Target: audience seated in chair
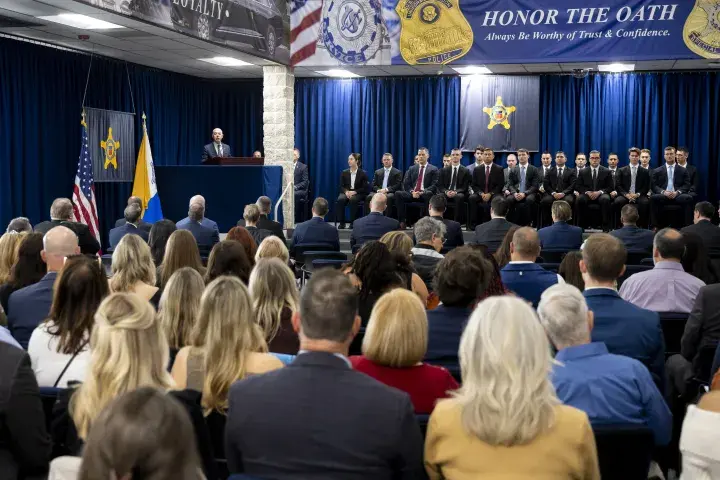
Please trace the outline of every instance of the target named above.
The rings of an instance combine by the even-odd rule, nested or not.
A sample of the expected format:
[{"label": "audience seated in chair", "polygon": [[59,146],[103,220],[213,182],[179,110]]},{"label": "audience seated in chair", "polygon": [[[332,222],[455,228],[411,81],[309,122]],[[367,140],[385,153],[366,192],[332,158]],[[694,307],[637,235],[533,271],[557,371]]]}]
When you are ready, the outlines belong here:
[{"label": "audience seated in chair", "polygon": [[360,168],[361,158],[361,153],[351,153],[348,158],[348,168],[341,173],[340,184],[340,192],[336,201],[335,208],[335,221],[339,224],[338,228],[345,229],[345,206],[349,207],[350,215],[349,214],[350,228],[353,228],[353,223],[356,217],[358,207],[360,202],[364,202],[366,197],[369,192],[369,180],[366,172]]},{"label": "audience seated in chair", "polygon": [[[521,227],[517,225],[512,225],[506,232],[501,244],[493,254],[492,254],[499,268],[501,269],[509,263],[511,259],[510,256],[511,256],[510,247],[515,232]],[[490,251],[490,249],[486,247],[487,250]]]},{"label": "audience seated in chair", "polygon": [[537,208],[540,200],[538,194],[541,183],[540,173],[538,169],[528,162],[529,158],[529,152],[525,149],[519,149],[518,153],[519,165],[509,173],[504,192],[505,196],[505,202],[509,205],[508,210],[512,210],[513,217],[517,223],[523,226],[532,224],[536,217]]},{"label": "audience seated in chair", "polygon": [[704,201],[696,204],[694,211],[694,223],[681,229],[681,233],[692,233],[698,235],[703,241],[711,258],[720,258],[720,228],[711,222],[716,212],[715,207],[710,202]]},{"label": "audience seated in chair", "polygon": [[[37,282],[15,291],[9,296],[7,314],[8,327],[13,336],[23,348],[27,348],[28,342],[33,331],[40,323],[48,317],[53,299],[53,287],[58,273],[62,270],[66,257],[80,253],[77,234],[65,226],[58,226],[46,233],[42,241],[43,249],[40,253],[43,260],[47,266],[47,273]],[[21,255],[23,254],[21,245]]]},{"label": "audience seated in chair", "polygon": [[51,387],[68,388],[68,383],[74,381],[84,382],[90,360],[90,351],[89,342],[95,321],[94,315],[101,302],[109,293],[108,281],[103,268],[96,259],[81,255],[68,257],[62,270],[58,275],[54,288],[55,292],[48,318],[33,331],[28,344],[28,351],[39,387]]},{"label": "audience seated in chair", "polygon": [[384,167],[375,171],[370,193],[367,198],[367,201],[370,202],[375,194],[380,193],[384,194],[386,197],[387,210],[389,214],[394,204],[395,193],[402,189],[403,176],[401,171],[393,166],[393,156],[389,153],[384,153],[381,160]]},{"label": "audience seated in chair", "polygon": [[261,243],[263,239],[274,234],[270,230],[264,229],[258,226],[258,223],[261,217],[259,207],[255,204],[250,204],[245,206],[243,217],[245,221],[244,227],[252,237],[257,245]]},{"label": "audience seated in chair", "polygon": [[177,229],[184,230],[189,230],[195,238],[199,249],[204,252],[208,251],[216,244],[220,241],[216,222],[209,223],[204,216],[205,209],[204,202],[191,203],[189,213],[187,218],[181,221],[176,224]]},{"label": "audience seated in chair", "polygon": [[625,247],[628,251],[639,252],[646,252],[651,256],[653,248],[653,240],[656,233],[650,230],[637,227],[637,223],[640,217],[636,205],[628,204],[621,208],[620,219],[623,227],[619,229],[613,230],[610,234],[622,241]]},{"label": "audience seated in chair", "polygon": [[423,217],[414,225],[414,235],[417,242],[411,252],[413,265],[418,274],[426,284],[428,290],[432,291],[432,282],[436,266],[444,257],[440,252],[444,243],[446,232],[445,224],[431,217]]},{"label": "audience seated in chair", "polygon": [[509,209],[509,205],[502,197],[498,196],[492,199],[490,215],[491,220],[476,227],[473,243],[478,244],[485,245],[490,253],[495,253],[501,245],[508,231],[516,225],[506,220]]},{"label": "audience seated in chair", "polygon": [[576,250],[581,247],[583,240],[583,231],[581,227],[573,226],[568,223],[572,217],[572,211],[570,205],[564,200],[554,201],[551,207],[551,216],[553,221],[553,225],[538,230],[538,234],[541,244],[542,250]]},{"label": "audience seated in chair", "polygon": [[[239,242],[232,240],[224,240],[216,245],[212,250],[208,259],[207,270],[205,277],[206,285],[221,276],[234,276],[238,278],[247,286],[252,268],[251,261],[248,259],[245,248]],[[235,228],[243,228],[241,227],[232,227]]]},{"label": "audience seated in chair", "polygon": [[156,269],[152,259],[149,246],[139,236],[133,234],[124,236],[112,254],[112,276],[110,280],[110,288],[112,292],[119,292],[134,293],[156,306],[160,299],[161,291],[156,285]]},{"label": "audience seated in chair", "polygon": [[178,229],[186,227],[194,223],[198,223],[205,227],[213,230],[219,235],[219,229],[217,223],[210,219],[205,217],[206,206],[206,202],[203,196],[199,195],[194,195],[189,202],[189,216],[182,220],[176,223]]},{"label": "audience seated in chair", "polygon": [[692,186],[686,169],[676,164],[676,151],[674,147],[669,146],[664,149],[665,163],[651,172],[651,185],[652,195],[650,196],[651,222],[654,227],[659,228],[661,223],[661,218],[665,216],[664,207],[670,205],[678,205],[682,211],[683,223],[687,225],[692,224],[693,212],[693,197],[689,193]]},{"label": "audience seated in chair", "polygon": [[[6,284],[10,279],[12,271],[13,265],[17,262],[19,254],[19,249],[22,242],[29,234],[25,232],[19,233],[7,233],[0,235],[0,286]],[[1,302],[5,305],[7,302]]]},{"label": "audience seated in chair", "polygon": [[462,156],[462,150],[455,148],[451,150],[450,163],[439,171],[437,187],[437,194],[441,195],[446,205],[452,204],[454,209],[454,220],[459,224],[466,206],[466,202],[468,201],[470,185],[472,180],[472,174],[461,164]]},{"label": "audience seated in chair", "polygon": [[600,152],[593,149],[590,153],[590,163],[589,168],[584,168],[578,172],[575,187],[578,192],[576,203],[576,207],[578,215],[578,225],[587,224],[587,217],[589,213],[589,206],[594,205],[598,205],[600,209],[602,220],[602,228],[606,231],[610,231],[611,221],[612,199],[610,194],[614,191],[613,177],[609,169],[600,164]]},{"label": "audience seated in chair", "polygon": [[148,243],[151,249],[152,258],[155,265],[161,265],[163,261],[167,244],[172,233],[177,230],[175,223],[170,220],[162,219],[153,224],[149,234]]},{"label": "audience seated in chair", "polygon": [[669,409],[646,367],[635,359],[610,353],[603,342],[591,342],[591,335],[594,319],[581,292],[572,285],[555,285],[544,292],[537,310],[540,320],[552,343],[558,351],[551,378],[559,399],[566,405],[570,405],[584,411],[592,424],[632,425],[644,425],[653,430],[655,445],[667,445],[671,439],[672,417]]},{"label": "audience seated in chair", "polygon": [[287,247],[285,241],[277,237],[268,237],[261,242],[257,249],[255,257],[255,262],[257,263],[262,259],[276,258],[281,260],[285,264],[289,264],[290,258],[289,252]]},{"label": "audience seated in chair", "polygon": [[474,311],[462,336],[459,353],[463,384],[453,399],[440,401],[430,417],[425,446],[425,465],[430,480],[493,478],[572,478],[598,480],[600,476],[594,437],[587,415],[576,408],[560,404],[548,375],[552,361],[547,337],[533,309],[522,299],[505,296],[485,299]]},{"label": "audience seated in chair", "polygon": [[403,182],[403,189],[395,193],[395,198],[401,229],[405,228],[407,218],[406,213],[406,204],[409,203],[421,204],[426,210],[430,199],[438,191],[439,170],[433,165],[428,163],[430,155],[429,150],[422,146],[418,151],[417,158],[418,162],[407,170]]},{"label": "audience seated in chair", "polygon": [[682,454],[682,478],[695,479],[712,479],[720,477],[720,457],[717,447],[720,435],[720,392],[714,391],[704,395],[696,405],[689,405],[683,424],[680,442],[680,450]]},{"label": "audience seated in chair", "polygon": [[122,225],[114,228],[110,230],[109,235],[110,248],[112,249],[116,248],[122,237],[128,234],[134,234],[140,236],[144,241],[148,242],[149,232],[139,228],[139,221],[141,220],[142,210],[140,206],[136,204],[130,204],[125,209],[124,214],[126,222]]},{"label": "audience seated in chair", "polygon": [[313,202],[312,211],[313,217],[307,221],[296,225],[293,235],[292,241],[292,245],[290,249],[291,255],[294,253],[294,247],[299,245],[308,244],[328,243],[330,250],[340,251],[339,234],[336,228],[325,222],[324,218],[328,212],[328,203],[326,199],[319,197]]},{"label": "audience seated in chair", "polygon": [[685,272],[690,274],[703,282],[707,285],[713,284],[718,282],[720,276],[716,267],[716,263],[712,261],[708,254],[706,245],[700,236],[695,233],[689,232],[682,233],[685,244],[685,251],[682,259],[681,264]]},{"label": "audience seated in chair", "polygon": [[[285,241],[285,237],[282,224],[276,221],[270,220],[269,215],[270,217],[272,206],[272,200],[266,196],[262,196],[257,199],[256,204],[259,210],[260,216],[255,226],[260,230],[267,230],[284,242]],[[245,227],[246,225],[245,219],[242,219],[237,222],[237,226]],[[257,242],[258,246],[262,242]]]},{"label": "audience seated in chair", "polygon": [[238,242],[241,244],[245,251],[246,256],[249,262],[251,267],[255,265],[255,258],[257,251],[257,244],[250,232],[244,227],[235,226],[229,231],[225,239],[226,241],[230,240]]},{"label": "audience seated in chair", "polygon": [[9,315],[9,297],[16,291],[28,286],[35,284],[45,277],[47,273],[47,265],[43,259],[42,255],[43,247],[43,235],[39,233],[30,233],[28,234],[14,234],[20,237],[15,258],[10,266],[10,271],[6,281],[0,287],[0,304],[6,315]]},{"label": "audience seated in chair", "polygon": [[[137,228],[142,230],[149,234],[150,231],[154,223],[149,223],[140,218],[137,222]],[[142,199],[137,196],[128,197],[127,206],[133,205],[137,205],[142,210]],[[127,220],[125,216],[123,218],[119,219],[115,222],[115,228],[120,227],[126,224]]]},{"label": "audience seated in chair", "polygon": [[386,201],[387,199],[384,193],[377,193],[372,196],[370,203],[370,213],[366,216],[355,221],[353,225],[353,229],[350,235],[350,247],[354,248],[372,240],[378,240],[386,233],[399,229],[399,223],[397,220],[387,217],[383,213],[387,208]]},{"label": "audience seated in chair", "polygon": [[59,198],[53,201],[50,211],[50,221],[41,222],[35,226],[35,232],[46,234],[52,229],[61,225],[69,229],[75,233],[78,238],[78,243],[81,253],[86,254],[97,254],[100,250],[100,244],[90,231],[88,226],[82,223],[73,221],[73,204],[68,198]]},{"label": "audience seated in chair", "polygon": [[[508,175],[504,174],[501,166],[494,163],[494,151],[490,148],[477,146],[474,153],[475,161],[470,172],[470,182],[469,189],[471,194],[468,199],[469,207],[469,217],[468,224],[473,231],[478,224],[482,224],[490,219],[492,200],[496,198],[502,198],[505,185],[508,181]],[[512,161],[509,155],[508,162]]]},{"label": "audience seated in chair", "polygon": [[634,274],[624,281],[620,289],[620,296],[625,300],[639,307],[657,312],[676,312],[689,313],[701,287],[706,286],[703,281],[684,271],[681,261],[685,252],[686,244],[682,234],[674,229],[666,228],[658,232],[654,238],[653,253],[654,269]]},{"label": "audience seated in chair", "polygon": [[157,269],[157,286],[163,289],[166,285],[172,275],[178,270],[185,267],[189,267],[197,272],[202,276],[206,274],[206,269],[203,265],[197,245],[194,238],[191,233],[185,230],[177,230],[170,235],[167,244],[162,262]]},{"label": "audience seated in chair", "polygon": [[567,284],[572,285],[579,289],[580,291],[584,291],[585,286],[581,270],[580,271],[579,263],[582,258],[582,251],[571,251],[566,254],[563,259],[558,268],[558,274],[561,275]]},{"label": "audience seated in chair", "polygon": [[24,217],[16,217],[10,221],[6,229],[6,233],[13,233],[17,234],[24,233],[33,233],[33,228],[28,218]]},{"label": "audience seated in chair", "polygon": [[444,248],[450,249],[464,245],[464,239],[461,224],[455,220],[445,219],[444,216],[447,206],[447,201],[444,195],[438,194],[430,198],[428,216],[442,222],[445,225],[446,229]]}]

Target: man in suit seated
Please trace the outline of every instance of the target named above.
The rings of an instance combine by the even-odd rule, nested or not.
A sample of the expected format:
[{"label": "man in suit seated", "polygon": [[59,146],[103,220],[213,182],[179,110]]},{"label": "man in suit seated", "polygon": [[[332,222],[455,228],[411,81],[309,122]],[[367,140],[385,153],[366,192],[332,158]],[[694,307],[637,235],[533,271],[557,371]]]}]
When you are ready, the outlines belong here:
[{"label": "man in suit seated", "polygon": [[136,204],[130,204],[125,209],[124,214],[126,222],[124,225],[111,229],[109,233],[110,249],[115,249],[119,243],[122,237],[128,234],[135,234],[139,236],[147,242],[149,233],[139,228],[139,223],[142,210],[140,206]]},{"label": "man in suit seated", "polygon": [[541,250],[537,231],[530,227],[522,227],[515,232],[510,245],[511,261],[501,271],[502,280],[504,285],[519,296],[532,303],[533,307],[537,307],[542,293],[549,287],[558,283],[565,283],[564,279],[558,274],[546,270],[535,262]]},{"label": "man in suit seated", "polygon": [[669,146],[664,149],[665,164],[652,172],[651,182],[652,194],[650,198],[651,216],[652,226],[660,228],[660,217],[667,217],[661,213],[664,206],[670,204],[679,205],[683,211],[685,226],[692,223],[693,198],[689,193],[691,185],[687,172],[684,168],[676,164],[675,147]]},{"label": "man in suit seated", "polygon": [[475,151],[475,156],[481,155],[484,162],[475,168],[472,175],[472,181],[470,189],[472,193],[469,198],[470,228],[475,229],[476,225],[484,223],[491,218],[490,213],[490,208],[492,201],[495,197],[502,196],[505,183],[505,178],[502,172],[502,167],[493,163],[494,153],[491,148],[485,148],[484,152]]},{"label": "man in suit seated", "polygon": [[304,163],[299,161],[300,157],[300,152],[298,148],[294,148],[293,153],[293,164],[295,208],[295,222],[298,223],[305,221],[306,217],[306,209],[308,200],[309,186],[308,168]]},{"label": "man in suit seated", "polygon": [[506,220],[509,208],[509,204],[500,196],[496,196],[491,203],[490,215],[491,219],[475,228],[475,233],[473,243],[486,246],[489,253],[494,253],[500,246],[507,232],[514,224]]},{"label": "man in suit seated", "polygon": [[[541,154],[541,165],[538,169],[539,179],[539,186],[537,196],[538,205],[542,208],[543,201],[548,202],[547,198],[553,199],[551,198],[550,191],[545,188],[545,179],[549,177],[549,175],[553,168],[552,163],[552,154],[547,150]],[[536,227],[539,229],[548,225],[548,217],[541,219],[541,223]]]},{"label": "man in suit seated", "polygon": [[189,211],[189,216],[181,222],[176,223],[176,228],[190,231],[195,238],[202,256],[208,255],[214,245],[219,242],[219,235],[218,231],[203,225],[204,215],[204,204],[198,203],[191,203]]},{"label": "man in suit seated", "polygon": [[364,202],[366,197],[369,192],[369,184],[368,177],[365,171],[360,168],[360,153],[351,153],[348,158],[348,168],[341,173],[340,184],[340,193],[337,198],[335,209],[335,219],[338,224],[338,216],[340,219],[338,228],[345,229],[345,207],[349,206],[349,211],[350,229],[356,217],[359,203]]},{"label": "man in suit seated", "polygon": [[641,167],[639,163],[639,159],[641,152],[636,146],[629,149],[629,165],[619,169],[617,179],[615,183],[618,195],[613,199],[613,211],[622,211],[623,206],[629,203],[635,205],[639,214],[640,224],[644,226],[648,226],[648,213],[650,200],[647,194],[650,190],[651,186],[650,175],[649,171]]},{"label": "man in suit seated", "polygon": [[512,170],[517,166],[517,156],[514,154],[509,154],[507,157],[506,161],[507,167],[503,170],[504,176],[504,180],[505,184],[507,184],[509,179],[509,175]]},{"label": "man in suit seated", "polygon": [[386,233],[399,229],[399,221],[382,215],[386,208],[386,196],[382,193],[376,193],[372,198],[370,205],[370,214],[355,221],[353,229],[350,236],[350,247],[361,246],[366,242],[374,240],[378,240]]},{"label": "man in suit seated", "polygon": [[272,232],[268,230],[262,229],[257,226],[260,219],[260,210],[256,204],[250,204],[245,206],[243,216],[245,223],[245,227],[258,245],[268,236],[272,236]]},{"label": "man in suit seated", "polygon": [[694,215],[693,224],[685,227],[680,231],[683,233],[693,233],[699,236],[702,240],[710,256],[714,258],[720,258],[720,227],[713,224],[711,220],[715,214],[715,208],[710,202],[704,201],[696,204],[694,210]]},{"label": "man in suit seated", "polygon": [[698,182],[697,168],[688,163],[689,155],[689,150],[685,147],[678,147],[676,151],[676,164],[686,169],[688,176],[690,187],[687,193],[693,198],[693,202],[697,198]]},{"label": "man in suit seated", "polygon": [[456,221],[443,218],[446,210],[446,201],[445,196],[441,194],[437,194],[430,199],[428,216],[442,222],[446,228],[444,247],[450,249],[464,245],[464,239],[461,224]]},{"label": "man in suit seated", "polygon": [[551,209],[551,216],[553,221],[553,225],[543,228],[538,231],[538,235],[541,243],[542,249],[553,250],[563,250],[568,251],[580,249],[583,241],[583,230],[579,227],[568,224],[572,217],[572,210],[569,204],[563,200],[553,202]]},{"label": "man in suit seated", "polygon": [[16,291],[11,294],[8,301],[8,327],[13,336],[23,348],[27,348],[30,337],[35,328],[48,317],[53,298],[53,287],[58,273],[63,267],[66,257],[79,254],[80,250],[76,233],[64,226],[57,226],[46,233],[43,240],[42,260],[47,264],[47,273],[39,282]]},{"label": "man in suit seated", "polygon": [[444,223],[434,218],[427,217],[423,217],[414,225],[414,236],[416,240],[415,247],[411,249],[413,266],[424,282],[429,291],[433,291],[433,281],[435,270],[438,264],[444,257],[440,252],[442,249],[446,236],[446,229]]},{"label": "man in suit seated", "polygon": [[632,204],[628,204],[622,207],[620,219],[623,227],[613,231],[610,234],[622,241],[627,251],[652,253],[653,241],[655,234],[653,231],[637,227],[639,217],[638,210],[636,206]]},{"label": "man in suit seated", "polygon": [[316,271],[302,292],[299,311],[292,318],[293,328],[300,336],[300,353],[289,366],[263,375],[251,375],[232,385],[229,395],[229,407],[225,432],[225,452],[230,473],[260,478],[282,478],[286,480],[305,480],[311,478],[346,479],[425,479],[423,460],[423,439],[409,396],[405,393],[385,385],[353,369],[347,356],[350,343],[361,327],[357,289],[346,276],[333,268]]},{"label": "man in suit seated", "polygon": [[403,190],[397,192],[395,196],[400,224],[403,230],[406,226],[406,203],[422,203],[426,210],[430,199],[436,192],[439,175],[438,168],[428,163],[429,159],[429,150],[425,147],[421,147],[418,151],[418,163],[408,169],[405,176],[403,184]]},{"label": "man in suit seated", "polygon": [[469,172],[471,176],[474,174],[474,168],[483,166],[484,160],[484,155],[485,147],[482,145],[476,145],[474,152],[474,162],[467,166]]},{"label": "man in suit seated", "polygon": [[294,248],[299,245],[308,244],[328,244],[330,250],[340,251],[338,229],[325,222],[324,218],[327,214],[329,209],[327,200],[321,197],[317,197],[313,203],[312,210],[313,217],[307,221],[296,225],[293,235],[290,253],[294,255]]},{"label": "man in suit seated", "polygon": [[574,194],[576,179],[576,174],[575,170],[566,166],[567,157],[563,151],[557,151],[555,158],[556,165],[550,169],[543,178],[543,189],[545,193],[540,202],[541,215],[545,223],[545,218],[551,218],[551,209],[553,202],[560,200],[566,201],[572,209],[575,198]]},{"label": "man in suit seated", "polygon": [[218,157],[232,157],[231,149],[229,145],[222,143],[223,136],[223,132],[219,127],[212,130],[212,136],[213,142],[204,146],[202,157],[203,162],[211,158]]},{"label": "man in suit seated", "polygon": [[[189,206],[191,210],[194,204],[198,206],[195,210],[201,208],[203,215],[199,222],[203,227],[211,229],[215,231],[219,236],[219,228],[216,222],[204,216],[206,209],[206,201],[202,195],[195,195],[190,199]],[[193,222],[198,222],[188,217],[183,219],[176,223],[177,228],[185,227],[187,225]]]},{"label": "man in suit seated", "polygon": [[461,166],[462,153],[460,149],[453,149],[451,152],[451,163],[440,171],[438,183],[438,193],[443,195],[448,204],[454,204],[454,217],[456,222],[459,222],[462,217],[466,202],[468,198],[468,191],[471,180],[471,175],[465,166]]},{"label": "man in suit seated", "polygon": [[[146,232],[149,234],[152,227],[152,223],[145,222],[141,217],[137,223],[137,228]],[[134,204],[139,206],[142,213],[142,200],[136,196],[132,196],[128,199],[127,206],[129,206]],[[126,224],[126,218],[124,217],[115,221],[115,228],[120,227]]]},{"label": "man in suit seated", "polygon": [[[256,227],[259,229],[267,230],[285,242],[285,237],[282,225],[278,222],[269,219],[272,207],[272,202],[270,198],[266,196],[260,196],[256,202],[257,207],[259,208],[260,216],[257,222]],[[242,219],[237,222],[237,226],[241,226],[245,227],[245,220]]]},{"label": "man in suit seated", "polygon": [[50,221],[41,222],[35,226],[35,232],[44,234],[48,233],[51,229],[61,225],[73,231],[77,236],[81,253],[93,255],[100,251],[100,244],[90,231],[87,225],[77,222],[72,221],[73,215],[73,204],[68,198],[58,198],[53,201],[50,211]]},{"label": "man in suit seated", "polygon": [[374,194],[381,193],[385,195],[388,215],[390,214],[394,203],[395,193],[402,189],[402,172],[393,166],[393,156],[389,153],[384,153],[382,159],[383,168],[375,170],[371,191],[367,198],[367,203],[372,203],[372,198]]},{"label": "man in suit seated", "polygon": [[611,206],[612,200],[610,194],[613,190],[612,176],[607,168],[600,165],[600,152],[596,150],[590,151],[590,166],[581,170],[578,174],[575,188],[578,192],[579,196],[577,200],[577,209],[579,220],[586,220],[588,215],[588,208],[589,204],[595,203],[599,204],[601,210],[602,224],[602,229],[609,232],[611,223]]},{"label": "man in suit seated", "polygon": [[540,184],[540,175],[537,168],[528,163],[529,157],[529,152],[525,149],[519,149],[517,154],[519,159],[519,164],[517,168],[509,174],[509,180],[505,187],[505,199],[509,204],[516,222],[521,225],[528,225],[532,224],[536,217],[536,211],[539,199],[537,197]]},{"label": "man in suit seated", "polygon": [[591,334],[592,342],[603,342],[611,354],[624,355],[638,360],[648,368],[661,393],[665,391],[664,340],[658,314],[638,307],[622,299],[615,287],[618,278],[624,273],[627,252],[620,240],[608,234],[594,234],[586,240],[582,252],[582,259],[579,264],[585,285],[584,295],[589,309],[593,312],[594,324]]},{"label": "man in suit seated", "polygon": [[690,313],[699,291],[705,284],[702,280],[684,271],[681,261],[685,251],[685,243],[681,233],[674,229],[666,228],[658,232],[654,238],[653,251],[654,269],[633,274],[624,281],[620,289],[621,297],[639,307],[657,312],[675,312]]},{"label": "man in suit seated", "polygon": [[538,309],[540,320],[550,339],[558,351],[551,378],[559,399],[562,403],[585,411],[592,424],[644,425],[653,431],[655,445],[667,445],[671,439],[672,415],[662,395],[645,365],[635,359],[610,353],[604,342],[591,340],[594,318],[582,294],[576,287],[569,285],[556,285],[543,292]]}]

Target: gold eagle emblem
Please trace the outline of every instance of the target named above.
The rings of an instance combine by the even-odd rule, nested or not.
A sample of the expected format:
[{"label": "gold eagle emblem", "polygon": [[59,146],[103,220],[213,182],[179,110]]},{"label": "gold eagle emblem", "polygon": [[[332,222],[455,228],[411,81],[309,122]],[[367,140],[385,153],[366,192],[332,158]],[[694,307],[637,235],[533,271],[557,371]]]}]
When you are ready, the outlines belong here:
[{"label": "gold eagle emblem", "polygon": [[105,156],[104,169],[108,169],[111,164],[117,171],[118,166],[117,163],[117,151],[120,147],[120,143],[113,139],[112,131],[112,127],[108,127],[108,136],[105,141],[101,141],[101,147],[105,152]]},{"label": "gold eagle emblem", "polygon": [[509,130],[511,126],[509,122],[509,115],[516,111],[516,106],[510,106],[507,107],[503,104],[501,96],[497,96],[495,105],[491,107],[487,107],[483,108],[483,112],[489,116],[488,130],[493,129],[496,125],[500,125]]}]

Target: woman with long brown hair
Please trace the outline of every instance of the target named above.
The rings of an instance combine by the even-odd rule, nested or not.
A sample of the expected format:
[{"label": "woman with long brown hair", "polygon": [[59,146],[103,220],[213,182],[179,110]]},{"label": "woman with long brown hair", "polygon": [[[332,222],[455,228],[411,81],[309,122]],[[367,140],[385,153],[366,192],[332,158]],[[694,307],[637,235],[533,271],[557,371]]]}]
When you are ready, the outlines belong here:
[{"label": "woman with long brown hair", "polygon": [[255,258],[257,250],[257,243],[248,230],[245,227],[237,226],[230,229],[226,237],[226,240],[233,240],[239,242],[243,247],[251,267],[255,266]]},{"label": "woman with long brown hair", "polygon": [[158,285],[161,289],[165,288],[171,276],[178,270],[184,267],[189,267],[197,271],[201,276],[205,275],[206,270],[202,263],[197,243],[193,235],[187,230],[177,230],[171,234],[167,243],[162,263],[157,269],[158,277]]},{"label": "woman with long brown hair", "polygon": [[207,269],[205,279],[206,284],[210,283],[219,276],[230,275],[237,277],[247,286],[252,268],[252,264],[247,256],[245,248],[239,242],[232,240],[225,240],[216,244],[211,251],[208,260]]}]

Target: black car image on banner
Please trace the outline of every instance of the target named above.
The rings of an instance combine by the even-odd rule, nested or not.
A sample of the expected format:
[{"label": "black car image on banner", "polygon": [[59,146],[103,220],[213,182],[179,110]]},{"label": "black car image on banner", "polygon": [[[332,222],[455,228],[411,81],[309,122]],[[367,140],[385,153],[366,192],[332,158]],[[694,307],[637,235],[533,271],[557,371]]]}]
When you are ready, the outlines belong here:
[{"label": "black car image on banner", "polygon": [[225,45],[285,64],[289,64],[289,19],[286,0],[74,0],[128,16],[205,40]]}]

